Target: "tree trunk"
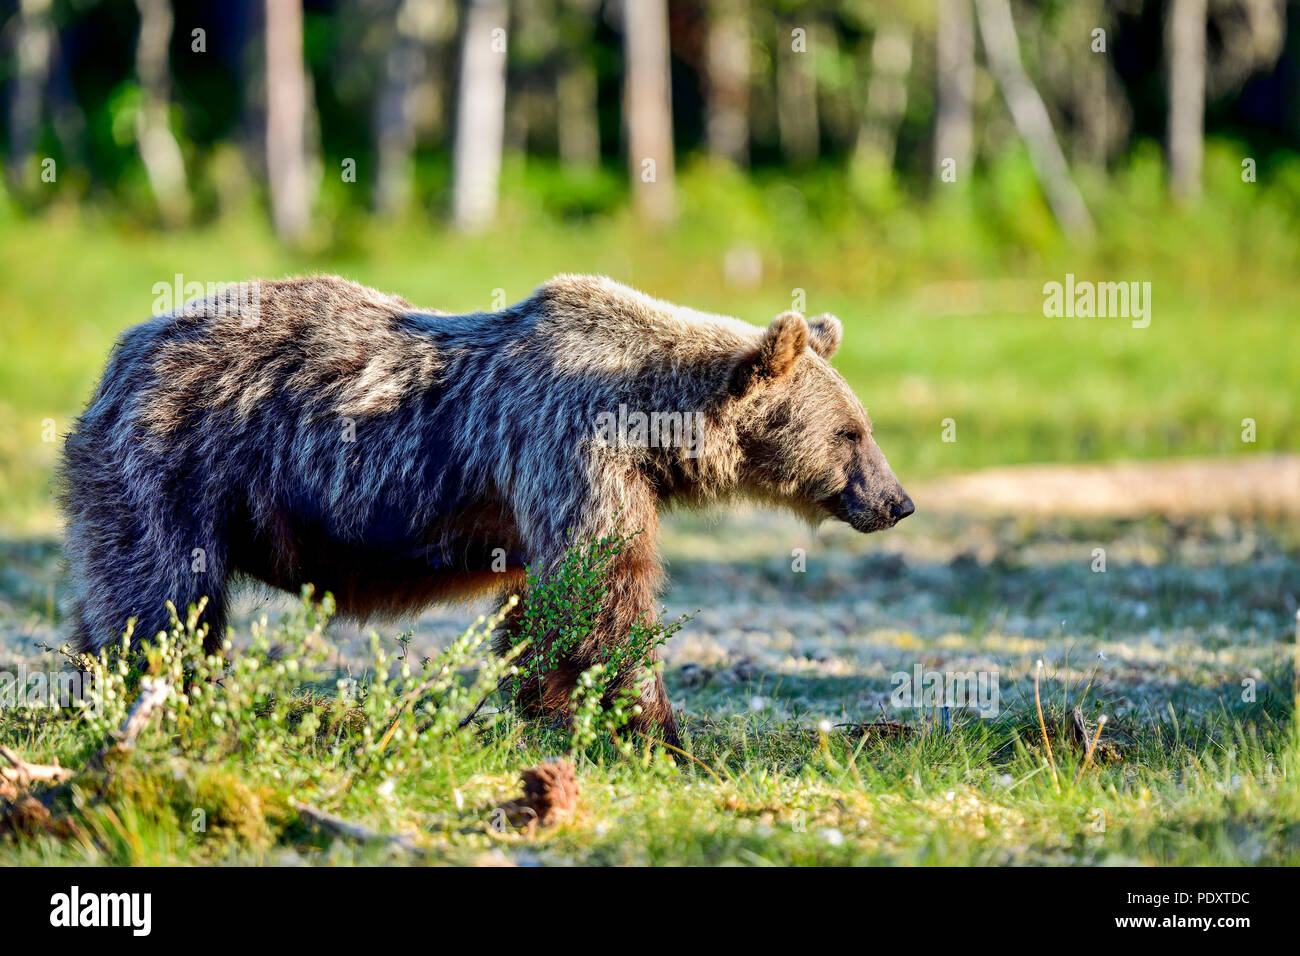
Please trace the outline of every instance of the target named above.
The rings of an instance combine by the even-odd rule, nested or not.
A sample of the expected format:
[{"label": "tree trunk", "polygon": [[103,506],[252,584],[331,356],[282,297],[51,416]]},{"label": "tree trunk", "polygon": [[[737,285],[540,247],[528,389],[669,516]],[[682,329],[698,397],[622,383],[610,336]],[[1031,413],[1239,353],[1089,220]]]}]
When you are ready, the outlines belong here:
[{"label": "tree trunk", "polygon": [[455,228],[473,232],[490,224],[496,213],[504,136],[507,56],[506,45],[507,8],[504,0],[467,0],[462,28],[453,165],[452,221]]},{"label": "tree trunk", "polygon": [[135,56],[135,67],[142,94],[136,125],[138,147],[163,224],[170,228],[182,226],[189,221],[191,208],[182,153],[170,126],[170,79],[169,48],[173,27],[173,13],[169,0],[135,0],[141,18]]},{"label": "tree trunk", "polygon": [[383,82],[375,114],[376,168],[372,201],[375,211],[381,215],[392,216],[407,207],[411,196],[412,160],[415,144],[414,94],[426,70],[427,56],[425,45],[417,30],[418,0],[398,0],[394,14],[394,29],[385,61]]},{"label": "tree trunk", "polygon": [[666,0],[623,0],[623,28],[625,63],[624,92],[624,115],[633,192],[638,213],[645,222],[661,223],[671,220],[675,213],[669,34]]},{"label": "tree trunk", "polygon": [[278,235],[285,241],[295,242],[301,239],[309,223],[309,205],[306,148],[307,92],[303,53],[303,18],[301,0],[266,0],[265,15],[267,103],[266,116],[267,175],[270,188],[273,220]]},{"label": "tree trunk", "polygon": [[32,152],[35,148],[39,137],[45,92],[49,78],[56,36],[49,19],[51,0],[21,0],[15,45],[16,68],[9,117],[9,146],[8,177],[15,192],[25,192],[24,182]]},{"label": "tree trunk", "polygon": [[803,26],[802,48],[796,49],[796,40],[788,23],[778,40],[778,50],[776,60],[776,90],[778,129],[782,153],[787,162],[796,166],[808,165],[817,159],[819,148],[819,126],[815,76],[808,58],[812,56],[813,32],[811,25]]},{"label": "tree trunk", "polygon": [[912,58],[912,33],[905,24],[885,23],[879,27],[873,40],[871,52],[871,70],[863,122],[859,132],[855,161],[876,163],[885,168],[892,168],[896,147],[898,126],[905,112],[907,103],[907,80]]},{"label": "tree trunk", "polygon": [[1207,0],[1173,0],[1167,23],[1168,70],[1169,74],[1168,157],[1170,184],[1174,196],[1181,200],[1192,200],[1200,193],[1203,150],[1203,128],[1206,74],[1206,30]]},{"label": "tree trunk", "polygon": [[972,168],[972,109],[975,67],[974,26],[970,0],[938,0],[936,49],[938,73],[936,96],[935,169],[940,169],[946,160],[953,160],[958,183],[966,181]]},{"label": "tree trunk", "polygon": [[1076,238],[1088,238],[1094,233],[1093,222],[1081,195],[1070,176],[1069,168],[1056,137],[1045,104],[1024,71],[1019,54],[1018,40],[1008,0],[974,0],[980,31],[990,66],[1017,129],[1028,150],[1033,167],[1055,216],[1066,233]]},{"label": "tree trunk", "polygon": [[744,166],[748,161],[749,133],[748,113],[749,73],[749,32],[746,20],[747,0],[711,0],[706,43],[706,140],[710,154]]}]

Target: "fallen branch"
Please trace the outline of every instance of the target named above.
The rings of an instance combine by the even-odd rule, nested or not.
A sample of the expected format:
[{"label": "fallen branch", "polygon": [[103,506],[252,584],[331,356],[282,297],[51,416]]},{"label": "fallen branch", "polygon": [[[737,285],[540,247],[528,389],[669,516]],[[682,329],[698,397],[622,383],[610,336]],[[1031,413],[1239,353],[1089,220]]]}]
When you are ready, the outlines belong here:
[{"label": "fallen branch", "polygon": [[380,843],[394,846],[406,852],[423,855],[426,851],[407,836],[395,834],[384,834],[362,824],[349,821],[301,801],[292,804],[300,817],[320,829],[339,837],[361,843]]},{"label": "fallen branch", "polygon": [[30,781],[61,782],[71,778],[74,774],[73,769],[61,767],[57,762],[51,765],[35,764],[24,761],[13,751],[7,747],[0,745],[0,756],[10,763],[12,767],[0,767],[0,775],[6,779],[25,784]]},{"label": "fallen branch", "polygon": [[147,726],[159,707],[165,703],[171,692],[170,684],[166,680],[145,678],[141,683],[142,689],[119,729],[114,734],[115,740],[101,748],[90,761],[88,768],[102,767],[109,756],[127,754],[134,749],[139,736]]},{"label": "fallen branch", "polygon": [[[0,756],[12,766],[0,766],[0,797],[8,801],[43,806],[47,818],[49,809],[62,788],[57,787],[47,792],[40,802],[28,797],[26,793],[32,781],[64,785],[78,776],[78,771],[54,765],[31,764],[23,760],[11,749],[0,745]],[[169,697],[172,688],[165,680],[146,678],[142,685],[142,690],[120,727],[114,734],[114,740],[103,747],[91,759],[83,772],[104,770],[110,757],[123,755],[133,750],[138,738],[159,708]]]},{"label": "fallen branch", "polygon": [[60,783],[71,779],[75,773],[72,769],[60,767],[57,762],[51,765],[28,763],[7,747],[0,745],[0,756],[12,766],[0,766],[0,799],[13,800],[34,781],[53,783]]}]

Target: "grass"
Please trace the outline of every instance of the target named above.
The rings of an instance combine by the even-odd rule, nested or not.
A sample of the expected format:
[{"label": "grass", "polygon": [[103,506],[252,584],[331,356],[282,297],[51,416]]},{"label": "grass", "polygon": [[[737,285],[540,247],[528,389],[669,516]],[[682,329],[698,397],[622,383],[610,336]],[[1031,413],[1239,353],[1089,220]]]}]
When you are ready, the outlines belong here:
[{"label": "grass", "polygon": [[[666,680],[687,714],[681,724],[690,758],[675,763],[639,739],[626,752],[601,728],[591,737],[520,718],[496,698],[469,729],[451,730],[478,697],[471,687],[485,660],[425,622],[411,635],[391,635],[364,652],[348,651],[327,615],[307,604],[261,625],[260,611],[244,612],[231,655],[232,677],[151,728],[108,780],[88,773],[54,805],[76,825],[74,834],[0,838],[0,863],[199,864],[215,863],[822,864],[1295,864],[1300,861],[1300,747],[1291,726],[1291,601],[1300,593],[1300,526],[1255,523],[1043,522],[1007,528],[944,519],[890,541],[890,554],[865,539],[832,536],[810,549],[807,573],[751,553],[723,563],[692,555],[690,525],[673,529],[674,577],[667,616],[705,604],[670,646]],[[134,693],[124,690],[97,722],[66,710],[9,711],[0,725],[0,741],[29,760],[84,767]],[[931,710],[894,709],[891,674],[917,665],[936,670],[997,672],[1002,701],[993,719],[957,709],[949,731]],[[525,831],[502,825],[495,808],[519,794],[519,771],[558,756],[575,760],[581,794],[577,813],[554,826]],[[299,815],[299,800],[415,846],[332,836]],[[11,634],[21,619],[34,639],[57,632],[30,625],[45,613],[40,588],[7,592]],[[1076,705],[1094,733],[1099,715],[1109,717],[1096,760],[1082,771],[1083,750],[1065,729]],[[1047,661],[1042,696],[1061,791],[1047,768],[1033,700],[1034,661]],[[25,582],[50,572],[53,549],[28,545],[6,556]],[[1089,571],[1089,550],[1100,540],[1111,552],[1106,575]],[[408,692],[440,672],[457,678],[412,702]],[[992,529],[1002,536],[991,554],[969,556]],[[885,718],[906,728],[859,728]],[[56,660],[27,655],[29,671]]]}]

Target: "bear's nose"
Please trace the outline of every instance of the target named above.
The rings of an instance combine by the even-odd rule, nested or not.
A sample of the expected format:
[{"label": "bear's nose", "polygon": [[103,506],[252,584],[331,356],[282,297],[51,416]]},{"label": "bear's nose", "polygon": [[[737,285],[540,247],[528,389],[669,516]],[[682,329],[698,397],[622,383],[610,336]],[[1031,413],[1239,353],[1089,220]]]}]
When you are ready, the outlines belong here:
[{"label": "bear's nose", "polygon": [[905,493],[901,501],[891,504],[891,516],[897,521],[907,517],[915,512],[915,506],[910,496]]}]

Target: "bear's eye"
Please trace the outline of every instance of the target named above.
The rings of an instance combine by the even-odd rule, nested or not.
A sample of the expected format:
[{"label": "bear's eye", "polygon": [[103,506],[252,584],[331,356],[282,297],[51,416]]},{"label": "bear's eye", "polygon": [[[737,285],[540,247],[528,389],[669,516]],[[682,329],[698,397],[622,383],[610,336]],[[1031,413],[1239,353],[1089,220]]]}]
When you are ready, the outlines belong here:
[{"label": "bear's eye", "polygon": [[856,429],[846,428],[837,432],[837,438],[841,443],[848,444],[855,444],[859,441],[859,436]]}]

